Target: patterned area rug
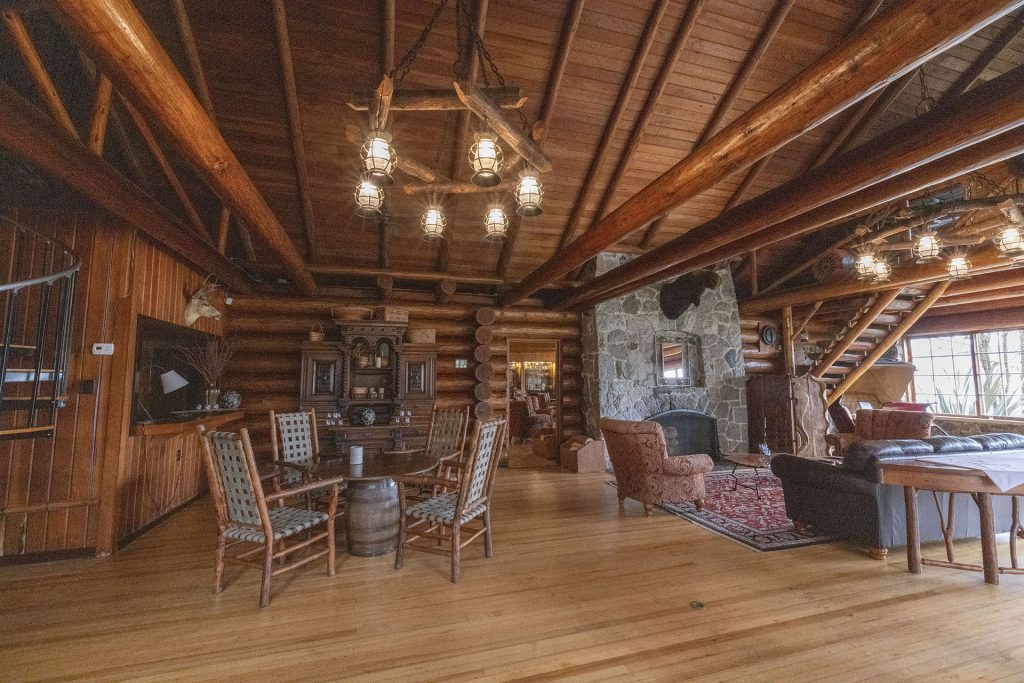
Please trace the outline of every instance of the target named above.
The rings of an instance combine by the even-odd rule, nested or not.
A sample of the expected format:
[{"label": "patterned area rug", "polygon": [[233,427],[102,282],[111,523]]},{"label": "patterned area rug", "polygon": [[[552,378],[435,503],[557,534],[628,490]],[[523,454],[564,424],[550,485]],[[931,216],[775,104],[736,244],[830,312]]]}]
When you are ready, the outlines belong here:
[{"label": "patterned area rug", "polygon": [[786,515],[781,481],[769,472],[761,470],[755,475],[752,469],[740,469],[735,472],[741,484],[753,485],[756,480],[760,493],[759,501],[753,489],[740,486],[733,492],[734,481],[727,470],[717,470],[706,475],[707,494],[703,511],[697,512],[693,503],[660,505],[665,510],[758,552],[776,551],[836,541],[836,536],[820,534],[811,529],[805,533],[798,533]]}]

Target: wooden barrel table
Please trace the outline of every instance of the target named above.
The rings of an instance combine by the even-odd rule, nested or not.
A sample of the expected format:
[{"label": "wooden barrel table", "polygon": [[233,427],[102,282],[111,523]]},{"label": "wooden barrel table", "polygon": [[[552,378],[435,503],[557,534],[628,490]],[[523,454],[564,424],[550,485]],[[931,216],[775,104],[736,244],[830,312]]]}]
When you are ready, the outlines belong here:
[{"label": "wooden barrel table", "polygon": [[398,487],[392,476],[423,474],[433,469],[439,461],[420,450],[392,453],[368,454],[364,456],[362,464],[352,464],[347,456],[322,461],[316,469],[316,475],[324,477],[342,475],[346,480],[346,510],[345,516],[347,551],[352,555],[366,557],[383,555],[394,551],[397,545],[400,519]]}]

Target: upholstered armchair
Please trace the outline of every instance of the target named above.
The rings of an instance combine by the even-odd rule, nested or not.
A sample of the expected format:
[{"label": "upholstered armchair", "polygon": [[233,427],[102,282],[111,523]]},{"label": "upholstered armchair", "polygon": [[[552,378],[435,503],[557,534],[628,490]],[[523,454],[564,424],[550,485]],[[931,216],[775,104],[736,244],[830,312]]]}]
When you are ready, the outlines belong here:
[{"label": "upholstered armchair", "polygon": [[931,436],[934,414],[916,411],[881,409],[858,409],[853,425],[853,431],[849,433],[849,424],[841,424],[832,411],[833,419],[841,432],[826,435],[826,441],[831,449],[833,456],[839,457],[850,444],[860,441],[887,439],[923,439]]},{"label": "upholstered armchair", "polygon": [[553,419],[551,415],[537,412],[535,406],[536,397],[527,396],[525,400],[510,400],[509,411],[509,437],[519,438],[521,442],[534,439],[544,430],[553,426]]},{"label": "upholstered armchair", "polygon": [[616,479],[620,505],[627,497],[640,501],[644,507],[645,515],[649,515],[654,504],[693,501],[698,510],[702,510],[705,493],[704,475],[713,469],[713,460],[707,454],[687,455],[669,457],[661,425],[651,421],[629,421],[601,418],[599,426],[604,436]]}]

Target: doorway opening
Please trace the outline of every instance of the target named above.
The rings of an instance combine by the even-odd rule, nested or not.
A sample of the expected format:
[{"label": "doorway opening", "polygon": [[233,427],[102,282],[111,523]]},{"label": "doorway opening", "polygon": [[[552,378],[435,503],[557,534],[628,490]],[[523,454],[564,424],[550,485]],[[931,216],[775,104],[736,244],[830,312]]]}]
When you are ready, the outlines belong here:
[{"label": "doorway opening", "polygon": [[535,467],[554,466],[557,462],[558,446],[562,440],[561,344],[558,339],[509,339],[507,356],[508,368],[507,374],[508,382],[507,392],[509,423],[509,467]]}]

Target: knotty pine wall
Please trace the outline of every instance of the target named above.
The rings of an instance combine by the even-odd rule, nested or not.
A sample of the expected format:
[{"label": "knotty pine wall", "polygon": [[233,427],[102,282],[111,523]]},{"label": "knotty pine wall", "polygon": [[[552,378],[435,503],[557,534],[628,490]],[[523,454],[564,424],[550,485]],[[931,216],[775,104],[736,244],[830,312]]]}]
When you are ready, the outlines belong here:
[{"label": "knotty pine wall", "polygon": [[[0,441],[0,562],[11,557],[93,549],[112,551],[120,541],[197,494],[204,485],[195,437],[165,440],[129,436],[131,392],[137,315],[142,314],[183,325],[185,293],[197,289],[204,277],[113,219],[89,214],[0,209],[0,220],[17,222],[59,239],[77,253],[82,262],[76,292],[67,406],[59,412],[56,433],[52,439]],[[115,356],[101,357],[91,355],[90,344],[101,341],[115,342]],[[204,319],[195,328],[214,334],[222,334],[221,322]],[[95,394],[82,394],[82,382],[95,380]],[[180,447],[183,460],[173,459]]]},{"label": "knotty pine wall", "polygon": [[[228,309],[226,334],[235,352],[223,388],[240,390],[255,450],[262,458],[269,458],[270,447],[267,411],[296,410],[299,402],[301,345],[311,327],[321,323],[330,334],[332,306],[345,305],[379,305],[376,292],[350,289],[326,291],[319,299],[254,294],[234,296],[234,304]],[[437,378],[437,406],[446,408],[477,404],[473,389],[478,383],[475,374],[478,364],[474,359],[477,330],[476,311],[495,304],[493,298],[458,294],[450,302],[439,304],[428,294],[396,291],[389,304],[409,309],[411,326],[436,328],[439,351]],[[490,326],[493,336],[489,343],[494,374],[490,381],[490,402],[495,418],[506,415],[507,347],[509,338],[562,340],[562,390],[563,428],[566,436],[581,432],[583,422],[580,406],[580,332],[578,314],[549,311],[534,305],[498,311],[497,319]],[[455,369],[455,359],[468,359],[467,369]]]}]

